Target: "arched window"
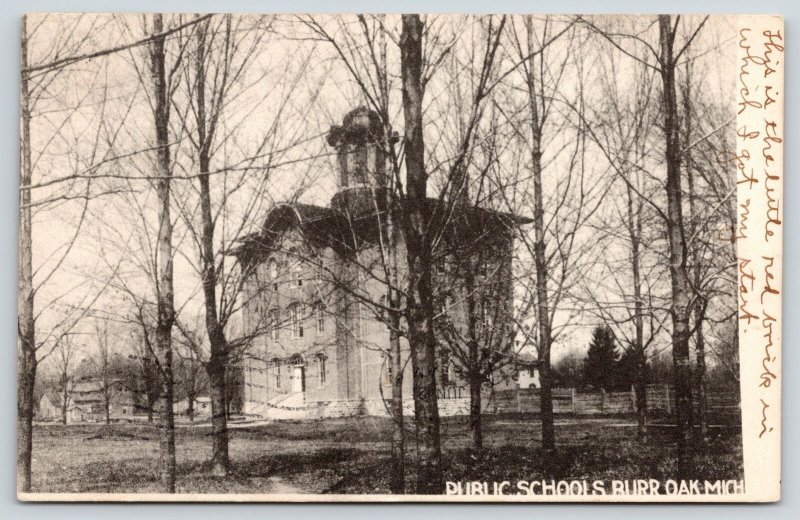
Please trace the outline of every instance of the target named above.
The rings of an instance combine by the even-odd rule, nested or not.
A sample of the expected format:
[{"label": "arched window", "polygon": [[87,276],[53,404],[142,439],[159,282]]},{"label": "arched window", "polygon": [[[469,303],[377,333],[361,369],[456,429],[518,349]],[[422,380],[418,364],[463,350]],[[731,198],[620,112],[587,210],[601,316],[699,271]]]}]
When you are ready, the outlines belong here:
[{"label": "arched window", "polygon": [[301,288],[303,285],[303,279],[302,266],[298,261],[293,268],[292,273],[292,285],[297,288]]}]

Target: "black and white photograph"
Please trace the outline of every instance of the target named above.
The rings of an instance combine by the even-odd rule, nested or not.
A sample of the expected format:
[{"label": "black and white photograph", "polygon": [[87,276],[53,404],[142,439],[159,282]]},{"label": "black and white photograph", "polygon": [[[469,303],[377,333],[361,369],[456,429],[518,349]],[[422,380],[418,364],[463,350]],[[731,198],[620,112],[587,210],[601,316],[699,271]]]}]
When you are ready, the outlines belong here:
[{"label": "black and white photograph", "polygon": [[783,27],[781,17],[722,15],[36,13],[21,19],[16,491],[22,501],[553,501],[772,501],[780,499]]}]

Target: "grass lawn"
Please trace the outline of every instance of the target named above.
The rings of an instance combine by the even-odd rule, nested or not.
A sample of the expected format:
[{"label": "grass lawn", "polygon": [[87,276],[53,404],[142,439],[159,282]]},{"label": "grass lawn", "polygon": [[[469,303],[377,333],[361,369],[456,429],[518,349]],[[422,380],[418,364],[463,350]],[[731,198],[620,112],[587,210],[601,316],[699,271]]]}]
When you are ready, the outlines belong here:
[{"label": "grass lawn", "polygon": [[[231,429],[230,452],[235,472],[228,478],[214,478],[207,474],[211,445],[209,426],[178,427],[176,434],[179,493],[388,493],[390,421],[386,418],[365,417],[301,422],[284,422]],[[442,441],[446,480],[511,481],[541,479],[594,479],[674,478],[675,458],[670,426],[654,424],[646,440],[637,441],[632,417],[557,417],[556,422],[557,451],[549,460],[539,449],[540,429],[537,416],[486,416],[484,420],[485,450],[479,454],[470,450],[466,418],[447,418],[442,421]],[[34,431],[33,492],[157,492],[158,429],[148,424],[120,424],[116,425],[36,425]],[[734,427],[711,428],[712,435],[696,455],[697,479],[742,479],[741,435]],[[414,438],[409,438],[407,448],[408,490],[414,490]]]}]

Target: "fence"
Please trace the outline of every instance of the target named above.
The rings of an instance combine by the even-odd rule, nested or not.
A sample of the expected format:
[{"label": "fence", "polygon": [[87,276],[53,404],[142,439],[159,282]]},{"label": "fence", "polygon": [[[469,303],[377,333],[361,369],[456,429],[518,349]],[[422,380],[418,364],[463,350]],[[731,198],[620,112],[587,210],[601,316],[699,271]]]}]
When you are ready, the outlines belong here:
[{"label": "fence", "polygon": [[[573,388],[554,388],[552,392],[554,413],[568,413],[581,415],[604,414],[621,414],[634,413],[636,409],[635,394],[633,390],[622,392],[593,392],[589,393],[579,392]],[[486,411],[492,413],[538,413],[540,405],[539,389],[496,390],[491,396]],[[674,406],[674,391],[670,385],[648,385],[646,392],[648,413],[671,413]],[[707,411],[713,414],[730,415],[739,413],[739,395],[734,392],[711,391],[707,393]]]}]

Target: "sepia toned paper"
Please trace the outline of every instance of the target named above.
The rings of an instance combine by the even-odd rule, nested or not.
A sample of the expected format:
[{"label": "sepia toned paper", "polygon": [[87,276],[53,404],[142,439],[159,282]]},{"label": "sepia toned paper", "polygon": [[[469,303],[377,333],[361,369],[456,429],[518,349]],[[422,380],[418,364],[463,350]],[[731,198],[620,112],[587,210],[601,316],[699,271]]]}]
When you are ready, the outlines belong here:
[{"label": "sepia toned paper", "polygon": [[174,502],[771,502],[780,500],[784,32],[783,17],[762,15],[273,15],[84,13],[26,15],[21,31],[17,498],[23,501]]}]

